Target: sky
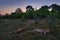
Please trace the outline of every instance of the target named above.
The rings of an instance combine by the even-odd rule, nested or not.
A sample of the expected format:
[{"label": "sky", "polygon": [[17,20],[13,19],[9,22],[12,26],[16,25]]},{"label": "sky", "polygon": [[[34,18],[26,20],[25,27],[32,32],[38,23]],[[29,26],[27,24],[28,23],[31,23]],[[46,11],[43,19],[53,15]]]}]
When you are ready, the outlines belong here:
[{"label": "sky", "polygon": [[60,5],[60,0],[0,0],[0,14],[5,15],[3,14],[9,13],[10,15],[10,13],[15,11],[17,8],[21,8],[24,13],[26,11],[25,7],[26,9],[26,6],[30,5],[34,7],[32,8],[35,8],[39,9],[40,7],[44,5],[48,5],[48,6],[52,4],[56,4]]}]

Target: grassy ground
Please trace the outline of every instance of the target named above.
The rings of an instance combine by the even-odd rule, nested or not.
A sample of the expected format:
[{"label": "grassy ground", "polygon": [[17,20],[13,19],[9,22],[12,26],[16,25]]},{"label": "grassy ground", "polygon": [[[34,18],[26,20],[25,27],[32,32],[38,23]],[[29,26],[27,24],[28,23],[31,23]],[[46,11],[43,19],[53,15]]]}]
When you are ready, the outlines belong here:
[{"label": "grassy ground", "polygon": [[[54,34],[42,35],[42,36],[38,33],[32,32],[32,28],[39,28],[48,29],[49,27],[49,26],[46,21],[48,20],[46,19],[41,19],[39,22],[39,24],[35,24],[34,21],[35,20],[27,19],[23,22],[23,21],[20,20],[22,19],[4,19],[4,22],[1,22],[0,25],[0,40],[58,40],[59,37],[60,39],[60,33],[59,35],[60,29],[60,22],[58,18],[55,25],[54,25],[57,29],[58,33],[57,36],[53,35]],[[9,32],[13,32],[13,31],[17,30],[18,27],[22,27],[28,29],[24,31],[19,34],[12,34],[14,35],[9,34]],[[54,31],[55,31],[55,30],[54,29]]]}]

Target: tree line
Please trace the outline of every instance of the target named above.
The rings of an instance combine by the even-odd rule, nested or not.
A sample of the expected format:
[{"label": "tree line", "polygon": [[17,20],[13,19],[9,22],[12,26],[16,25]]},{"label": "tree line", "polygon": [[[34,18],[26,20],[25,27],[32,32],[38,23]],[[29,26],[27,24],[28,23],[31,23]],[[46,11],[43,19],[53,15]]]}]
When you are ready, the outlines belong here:
[{"label": "tree line", "polygon": [[26,8],[26,12],[21,12],[23,11],[19,8],[17,8],[15,12],[11,13],[10,15],[8,14],[1,16],[3,15],[0,15],[0,19],[4,18],[8,19],[12,19],[16,18],[23,19],[21,18],[26,19],[35,19],[42,18],[46,18],[50,17],[48,18],[52,17],[56,18],[60,18],[60,5],[54,4],[53,4],[49,6],[45,5],[46,6],[41,6],[41,8],[37,10],[33,10],[35,9],[31,6],[29,4]]}]

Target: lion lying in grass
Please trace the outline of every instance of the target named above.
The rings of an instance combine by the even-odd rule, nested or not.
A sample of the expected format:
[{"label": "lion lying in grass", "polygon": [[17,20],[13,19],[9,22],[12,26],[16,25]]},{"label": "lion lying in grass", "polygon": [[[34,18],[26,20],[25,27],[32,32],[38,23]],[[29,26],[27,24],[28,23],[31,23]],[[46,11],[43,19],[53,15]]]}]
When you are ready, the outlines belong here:
[{"label": "lion lying in grass", "polygon": [[41,35],[45,34],[44,35],[49,33],[49,29],[46,29],[34,28],[33,31],[36,32],[40,33]]}]

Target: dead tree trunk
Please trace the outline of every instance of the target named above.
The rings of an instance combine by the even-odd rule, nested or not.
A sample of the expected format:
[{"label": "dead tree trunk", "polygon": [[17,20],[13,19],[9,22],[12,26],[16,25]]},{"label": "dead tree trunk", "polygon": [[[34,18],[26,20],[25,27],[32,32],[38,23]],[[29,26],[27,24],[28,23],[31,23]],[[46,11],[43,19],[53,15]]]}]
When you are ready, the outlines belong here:
[{"label": "dead tree trunk", "polygon": [[47,21],[49,26],[50,26],[54,25],[55,21],[55,17],[49,17]]}]

